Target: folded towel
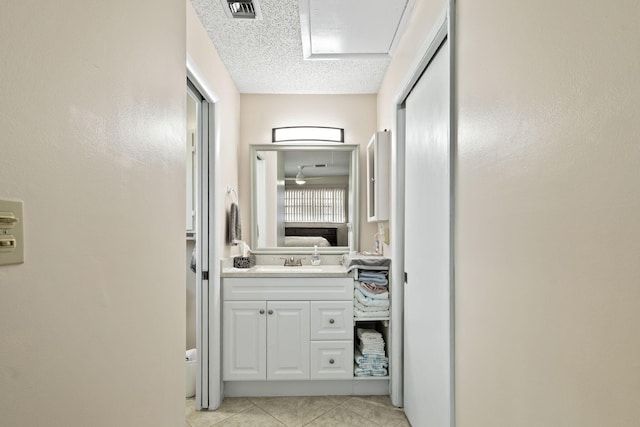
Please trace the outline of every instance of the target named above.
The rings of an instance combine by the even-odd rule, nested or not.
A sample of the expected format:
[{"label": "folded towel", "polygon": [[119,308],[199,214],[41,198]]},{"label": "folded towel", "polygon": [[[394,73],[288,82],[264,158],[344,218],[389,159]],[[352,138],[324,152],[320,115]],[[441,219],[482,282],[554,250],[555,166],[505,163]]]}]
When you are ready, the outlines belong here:
[{"label": "folded towel", "polygon": [[385,354],[384,350],[367,350],[360,347],[359,348],[360,352],[362,353],[363,357],[372,356],[378,356],[382,357],[386,355]]},{"label": "folded towel", "polygon": [[380,293],[374,294],[376,293],[372,293],[365,288],[364,288],[360,282],[354,282],[354,288],[360,291],[363,296],[369,299],[374,300],[384,300],[388,301],[389,297],[389,295],[388,291],[386,292]]},{"label": "folded towel", "polygon": [[379,311],[362,311],[354,307],[354,317],[359,318],[385,318],[389,317],[389,310]]},{"label": "folded towel", "polygon": [[388,285],[387,273],[389,272],[385,271],[376,272],[376,273],[369,271],[361,271],[358,275],[358,280],[364,282],[368,282],[377,284],[382,285]]},{"label": "folded towel", "polygon": [[384,369],[388,367],[388,363],[384,363],[364,362],[366,363],[357,364],[357,367],[361,369],[369,370],[380,369]]},{"label": "folded towel", "polygon": [[242,239],[241,226],[240,213],[238,204],[234,202],[230,205],[229,218],[228,227],[229,225],[229,241],[231,245],[238,245]]},{"label": "folded towel", "polygon": [[381,294],[385,292],[388,292],[388,285],[381,285],[372,283],[364,282],[360,282],[360,289],[366,290],[371,293],[374,294]]},{"label": "folded towel", "polygon": [[354,371],[354,375],[359,377],[366,376],[387,376],[387,369],[381,368],[383,369],[369,369],[355,368]]},{"label": "folded towel", "polygon": [[374,329],[370,328],[356,328],[356,334],[359,339],[374,338],[382,338],[383,334],[378,331]]},{"label": "folded towel", "polygon": [[363,270],[359,270],[359,276],[369,277],[373,277],[383,279],[387,278],[389,273],[388,270],[375,270],[361,269]]},{"label": "folded towel", "polygon": [[354,359],[357,364],[366,363],[388,364],[388,358],[385,356],[377,354],[370,354],[366,356],[362,355],[358,348],[354,352]]},{"label": "folded towel", "polygon": [[383,307],[371,306],[366,306],[362,304],[358,301],[356,300],[354,303],[354,308],[356,308],[361,311],[367,312],[378,311],[386,311],[387,309]]},{"label": "folded towel", "polygon": [[381,309],[385,309],[390,306],[390,302],[388,298],[388,293],[386,298],[372,298],[368,296],[364,295],[364,294],[360,289],[356,288],[354,291],[354,297],[363,305],[380,307]]}]

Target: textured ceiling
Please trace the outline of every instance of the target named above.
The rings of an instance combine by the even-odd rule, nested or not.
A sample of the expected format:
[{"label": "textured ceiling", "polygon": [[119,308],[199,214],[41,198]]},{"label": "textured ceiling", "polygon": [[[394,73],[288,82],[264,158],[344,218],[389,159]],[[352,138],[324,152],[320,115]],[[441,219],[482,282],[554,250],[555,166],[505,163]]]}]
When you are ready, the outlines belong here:
[{"label": "textured ceiling", "polygon": [[377,93],[389,63],[389,59],[325,60],[303,60],[298,0],[258,0],[264,20],[255,20],[229,19],[224,13],[220,0],[190,0],[226,67],[241,93],[330,94]]}]

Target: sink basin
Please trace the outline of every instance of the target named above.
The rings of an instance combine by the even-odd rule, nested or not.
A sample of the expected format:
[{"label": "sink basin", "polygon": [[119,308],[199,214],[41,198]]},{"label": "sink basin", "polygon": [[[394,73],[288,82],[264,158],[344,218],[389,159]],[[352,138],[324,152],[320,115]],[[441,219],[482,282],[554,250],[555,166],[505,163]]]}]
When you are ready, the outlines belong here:
[{"label": "sink basin", "polygon": [[221,277],[293,277],[348,277],[348,273],[342,264],[326,264],[318,266],[307,265],[297,266],[284,266],[281,264],[258,264],[253,267],[245,269],[233,268],[222,268]]},{"label": "sink basin", "polygon": [[251,271],[259,273],[299,273],[306,272],[304,273],[322,272],[326,270],[321,267],[311,266],[286,266],[270,265],[257,265],[250,269]]}]

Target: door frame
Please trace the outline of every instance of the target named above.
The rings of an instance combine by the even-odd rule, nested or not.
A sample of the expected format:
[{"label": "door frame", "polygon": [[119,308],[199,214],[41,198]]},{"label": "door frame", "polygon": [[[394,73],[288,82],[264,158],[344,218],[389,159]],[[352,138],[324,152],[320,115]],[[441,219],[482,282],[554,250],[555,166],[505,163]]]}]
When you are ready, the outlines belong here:
[{"label": "door frame", "polygon": [[197,177],[196,235],[197,255],[196,286],[196,330],[197,362],[195,410],[216,409],[221,405],[222,397],[220,336],[221,307],[220,296],[220,266],[218,261],[220,257],[219,241],[221,219],[219,213],[220,198],[219,185],[219,161],[220,145],[218,128],[220,123],[219,112],[215,105],[220,99],[194,60],[187,53],[186,70],[187,77],[204,98],[202,102],[202,121],[201,136],[196,147],[197,157]]},{"label": "door frame", "polygon": [[[393,295],[404,295],[404,260],[405,230],[404,217],[405,195],[405,131],[406,121],[405,101],[444,41],[449,40],[449,95],[450,181],[450,225],[449,236],[450,282],[449,286],[450,300],[450,311],[449,334],[450,340],[451,426],[455,426],[455,313],[454,295],[455,249],[455,172],[457,137],[455,59],[456,55],[455,30],[455,0],[446,0],[446,4],[418,52],[418,56],[410,67],[394,99],[395,109],[395,138],[392,138],[391,185],[394,190],[392,198],[390,228],[391,235],[395,237],[391,250],[394,267],[392,271]],[[392,320],[393,328],[391,352],[390,357],[393,362],[393,373],[390,386],[392,403],[396,406],[404,406],[403,378],[404,364],[397,361],[403,361],[404,333],[404,302],[401,297],[393,300]]]}]

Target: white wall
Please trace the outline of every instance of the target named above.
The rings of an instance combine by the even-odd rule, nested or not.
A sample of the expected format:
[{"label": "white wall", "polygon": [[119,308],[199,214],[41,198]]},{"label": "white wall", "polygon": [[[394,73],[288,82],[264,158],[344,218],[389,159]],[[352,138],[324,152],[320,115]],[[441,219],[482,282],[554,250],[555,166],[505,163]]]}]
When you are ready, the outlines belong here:
[{"label": "white wall", "polygon": [[25,264],[0,268],[0,424],[8,426],[184,426],[184,323],[185,83],[185,2],[180,0],[96,1],[61,0],[54,2],[0,2],[0,75],[0,130],[0,197],[24,200]]},{"label": "white wall", "polygon": [[[345,128],[345,144],[361,144],[360,155],[360,182],[365,183],[366,169],[365,158],[366,146],[376,129],[376,95],[265,95],[241,94],[241,121],[239,171],[240,199],[242,208],[243,238],[250,241],[250,189],[249,144],[270,144],[272,128],[277,127],[311,125]],[[366,199],[366,187],[360,186],[360,250],[374,250],[374,235],[377,230],[376,225],[367,223],[365,207]]]},{"label": "white wall", "polygon": [[[456,181],[456,360],[457,426],[636,426],[640,417],[640,339],[637,326],[640,319],[640,167],[640,126],[637,116],[640,87],[640,3],[630,0],[615,3],[568,0],[563,2],[489,0],[478,2],[462,2],[458,5],[457,104],[459,125]],[[393,98],[444,2],[418,1],[410,25],[378,95],[379,128],[393,126]]]}]

